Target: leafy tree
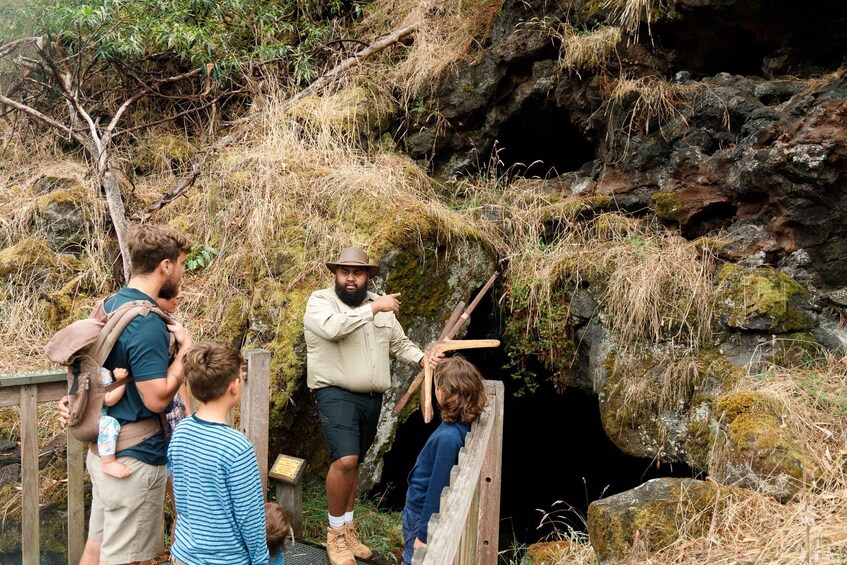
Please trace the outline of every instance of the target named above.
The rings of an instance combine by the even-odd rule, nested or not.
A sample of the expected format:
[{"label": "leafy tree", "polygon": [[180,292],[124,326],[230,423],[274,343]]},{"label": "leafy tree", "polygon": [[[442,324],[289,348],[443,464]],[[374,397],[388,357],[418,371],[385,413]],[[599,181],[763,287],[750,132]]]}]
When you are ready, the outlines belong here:
[{"label": "leafy tree", "polygon": [[[317,74],[317,48],[330,33],[332,19],[356,15],[361,9],[353,0],[61,0],[0,0],[0,105],[25,116],[80,144],[105,193],[120,248],[124,250],[128,221],[112,161],[114,146],[133,132],[168,121],[191,116],[202,121],[205,112],[247,93],[245,77],[260,75],[270,65],[294,83],[311,81]],[[132,112],[143,103],[155,112]],[[127,254],[123,253],[125,275],[130,275]],[[200,173],[195,163],[190,182]]]}]

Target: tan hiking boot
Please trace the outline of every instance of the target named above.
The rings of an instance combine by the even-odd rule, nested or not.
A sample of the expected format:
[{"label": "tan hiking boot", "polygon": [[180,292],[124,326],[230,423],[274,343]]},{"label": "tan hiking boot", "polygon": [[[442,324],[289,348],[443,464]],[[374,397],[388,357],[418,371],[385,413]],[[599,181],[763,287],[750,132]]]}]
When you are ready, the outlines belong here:
[{"label": "tan hiking boot", "polygon": [[347,528],[335,528],[329,527],[327,530],[327,541],[326,545],[327,553],[331,565],[356,565],[355,558],[347,543],[345,533]]},{"label": "tan hiking boot", "polygon": [[358,534],[355,520],[344,524],[344,533],[346,540],[348,546],[356,558],[361,558],[365,559],[370,557],[374,554],[371,549],[361,543]]}]

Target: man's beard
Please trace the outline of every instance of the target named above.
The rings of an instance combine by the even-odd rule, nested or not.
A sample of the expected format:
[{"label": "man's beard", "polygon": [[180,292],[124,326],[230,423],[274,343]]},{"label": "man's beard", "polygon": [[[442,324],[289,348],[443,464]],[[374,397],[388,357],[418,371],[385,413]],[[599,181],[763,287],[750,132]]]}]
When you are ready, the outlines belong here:
[{"label": "man's beard", "polygon": [[158,294],[158,298],[169,300],[175,298],[179,293],[179,289],[180,281],[177,279],[176,281],[169,279],[162,284]]},{"label": "man's beard", "polygon": [[366,284],[356,290],[350,291],[343,285],[335,281],[335,293],[342,302],[351,307],[356,307],[361,305],[364,301],[367,295],[367,286]]}]

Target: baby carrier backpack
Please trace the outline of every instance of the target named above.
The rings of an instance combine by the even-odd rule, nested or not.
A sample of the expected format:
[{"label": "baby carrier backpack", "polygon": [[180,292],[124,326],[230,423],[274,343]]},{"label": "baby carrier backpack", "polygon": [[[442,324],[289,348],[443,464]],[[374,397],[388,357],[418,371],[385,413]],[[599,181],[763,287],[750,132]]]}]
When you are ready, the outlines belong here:
[{"label": "baby carrier backpack", "polygon": [[[94,308],[89,318],[73,322],[55,334],[47,344],[45,352],[50,361],[67,367],[70,417],[68,423],[69,432],[76,439],[96,446],[100,416],[106,393],[120,386],[125,386],[131,376],[114,382],[104,387],[101,378],[101,368],[124,329],[136,316],[158,315],[168,322],[169,316],[148,300],[128,301],[107,315],[102,299]],[[139,444],[166,428],[161,415],[122,424],[116,448],[120,451]]]}]

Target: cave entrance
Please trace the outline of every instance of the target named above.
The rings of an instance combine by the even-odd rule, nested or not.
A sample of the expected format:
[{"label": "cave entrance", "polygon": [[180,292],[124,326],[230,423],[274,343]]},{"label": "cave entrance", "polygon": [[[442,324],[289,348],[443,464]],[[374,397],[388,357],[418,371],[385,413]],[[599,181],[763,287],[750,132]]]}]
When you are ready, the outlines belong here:
[{"label": "cave entrance", "polygon": [[528,177],[554,177],[563,173],[580,169],[586,163],[595,159],[593,144],[571,122],[567,111],[556,106],[553,100],[536,97],[526,101],[520,110],[511,115],[500,127],[497,137],[497,155],[504,169],[512,175]]},{"label": "cave entrance", "polygon": [[[591,502],[635,487],[650,479],[658,477],[693,477],[696,473],[685,464],[657,465],[655,461],[623,454],[609,439],[602,428],[597,398],[574,387],[557,394],[550,380],[543,381],[536,393],[515,397],[516,384],[501,368],[507,359],[501,350],[470,350],[461,352],[480,369],[487,379],[503,379],[506,392],[505,401],[500,520],[500,550],[508,553],[569,529],[586,532],[587,509]],[[438,417],[426,425],[418,411],[398,428],[392,448],[385,456],[382,479],[373,492],[383,496],[384,505],[394,510],[401,510],[404,503],[407,476],[427,438],[438,425]],[[499,338],[500,325],[493,315],[493,302],[487,298],[479,304],[466,338]]]}]

